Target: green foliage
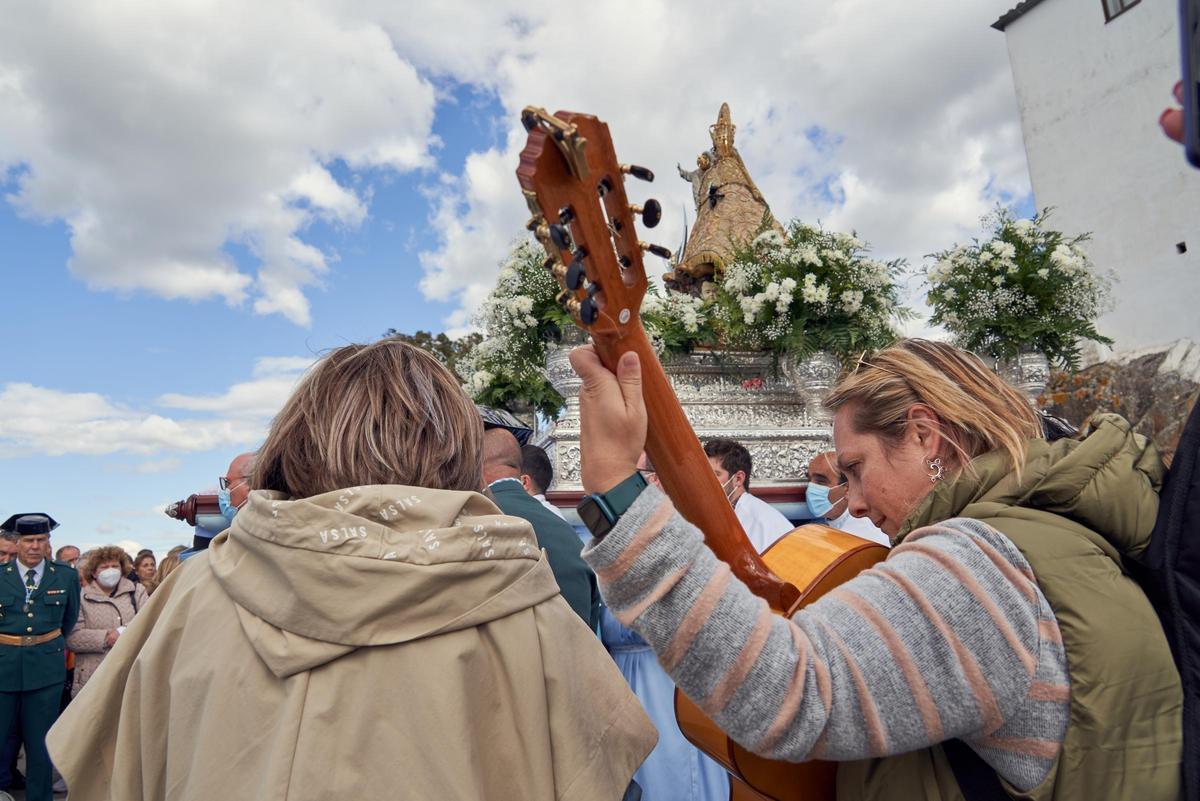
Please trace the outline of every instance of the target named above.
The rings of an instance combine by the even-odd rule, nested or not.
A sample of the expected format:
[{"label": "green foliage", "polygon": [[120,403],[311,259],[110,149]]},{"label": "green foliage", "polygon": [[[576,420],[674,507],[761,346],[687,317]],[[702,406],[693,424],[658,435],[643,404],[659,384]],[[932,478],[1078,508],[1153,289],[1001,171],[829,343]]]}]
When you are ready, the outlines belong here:
[{"label": "green foliage", "polygon": [[657,352],[670,354],[691,352],[697,345],[715,346],[719,344],[720,336],[714,325],[712,300],[696,297],[686,293],[660,288],[651,283],[642,303],[641,318],[643,325]]},{"label": "green foliage", "polygon": [[930,287],[927,301],[934,311],[930,322],[944,326],[964,348],[999,359],[1012,359],[1025,350],[1041,351],[1051,362],[1070,371],[1078,368],[1081,339],[1112,345],[1112,340],[1096,331],[1095,321],[1108,303],[1110,280],[1098,274],[1082,246],[1089,234],[1071,236],[1043,227],[1051,211],[1047,208],[1030,219],[1015,219],[1009,211],[999,208],[984,220],[988,238],[931,255],[937,262],[925,272]]},{"label": "green foliage", "polygon": [[483,337],[480,333],[474,332],[454,340],[443,333],[434,334],[420,329],[412,334],[403,333],[395,329],[388,329],[383,336],[387,338],[395,338],[420,348],[430,353],[452,372],[461,383],[466,383],[460,368],[460,363],[471,349],[475,347],[482,341]]},{"label": "green foliage", "polygon": [[563,328],[573,323],[555,300],[559,288],[555,279],[544,269],[542,252],[529,241],[523,241],[515,247],[501,267],[495,287],[481,306],[475,322],[483,329],[483,336],[460,363],[467,392],[476,402],[512,411],[530,406],[546,417],[556,417],[565,401],[546,379],[544,369],[548,343],[561,341]]},{"label": "green foliage", "polygon": [[884,262],[867,257],[867,246],[853,235],[831,232],[794,220],[784,234],[770,227],[736,252],[717,285],[713,307],[715,327],[726,346],[806,358],[819,351],[830,351],[846,362],[863,351],[885,347],[897,338],[893,323],[908,318],[912,312],[899,305],[898,279],[903,269],[903,261]]}]

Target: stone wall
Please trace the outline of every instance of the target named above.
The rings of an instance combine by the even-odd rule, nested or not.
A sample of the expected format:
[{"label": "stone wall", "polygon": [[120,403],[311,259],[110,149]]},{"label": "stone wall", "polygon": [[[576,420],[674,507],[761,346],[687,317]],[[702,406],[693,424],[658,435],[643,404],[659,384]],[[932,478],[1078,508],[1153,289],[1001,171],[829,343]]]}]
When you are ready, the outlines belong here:
[{"label": "stone wall", "polygon": [[1190,410],[1200,396],[1200,346],[1189,340],[1179,340],[1169,345],[1116,353],[1106,361],[1088,367],[1073,375],[1053,371],[1039,406],[1079,426],[1097,412],[1116,412],[1130,420],[1137,431],[1151,438],[1167,457],[1173,454]]}]

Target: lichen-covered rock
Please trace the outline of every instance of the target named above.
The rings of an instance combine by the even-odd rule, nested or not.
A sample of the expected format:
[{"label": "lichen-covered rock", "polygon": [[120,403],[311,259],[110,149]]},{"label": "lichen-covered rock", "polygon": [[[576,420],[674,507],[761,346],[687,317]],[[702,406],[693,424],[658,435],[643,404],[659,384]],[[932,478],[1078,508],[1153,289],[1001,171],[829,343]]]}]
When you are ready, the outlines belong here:
[{"label": "lichen-covered rock", "polygon": [[1173,454],[1189,412],[1200,396],[1200,345],[1189,340],[1181,340],[1167,345],[1115,353],[1106,361],[1095,364],[1072,375],[1060,372],[1052,373],[1045,392],[1037,401],[1046,410],[1079,426],[1097,412],[1116,412],[1131,420],[1136,431],[1150,437],[1168,458]]}]

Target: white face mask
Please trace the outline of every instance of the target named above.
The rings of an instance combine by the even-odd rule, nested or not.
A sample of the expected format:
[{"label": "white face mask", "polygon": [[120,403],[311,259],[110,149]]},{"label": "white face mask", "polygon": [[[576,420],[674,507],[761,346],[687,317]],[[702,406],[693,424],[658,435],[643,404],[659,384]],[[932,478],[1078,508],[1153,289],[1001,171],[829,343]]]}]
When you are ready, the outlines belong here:
[{"label": "white face mask", "polygon": [[117,568],[110,567],[99,571],[96,575],[96,579],[103,587],[110,588],[115,587],[119,581],[121,576],[121,571]]}]

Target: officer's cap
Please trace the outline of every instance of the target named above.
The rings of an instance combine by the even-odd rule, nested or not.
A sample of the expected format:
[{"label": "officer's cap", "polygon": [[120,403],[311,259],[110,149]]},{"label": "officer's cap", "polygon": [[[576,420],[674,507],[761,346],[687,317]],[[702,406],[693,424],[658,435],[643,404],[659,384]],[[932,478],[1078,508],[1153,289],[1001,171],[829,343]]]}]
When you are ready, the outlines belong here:
[{"label": "officer's cap", "polygon": [[19,536],[26,535],[37,535],[48,534],[60,525],[53,518],[43,513],[23,513],[14,515],[0,525],[0,532],[14,533]]},{"label": "officer's cap", "polygon": [[533,434],[533,430],[512,414],[504,410],[475,404],[485,429],[502,428],[512,433],[520,445],[525,445]]}]

